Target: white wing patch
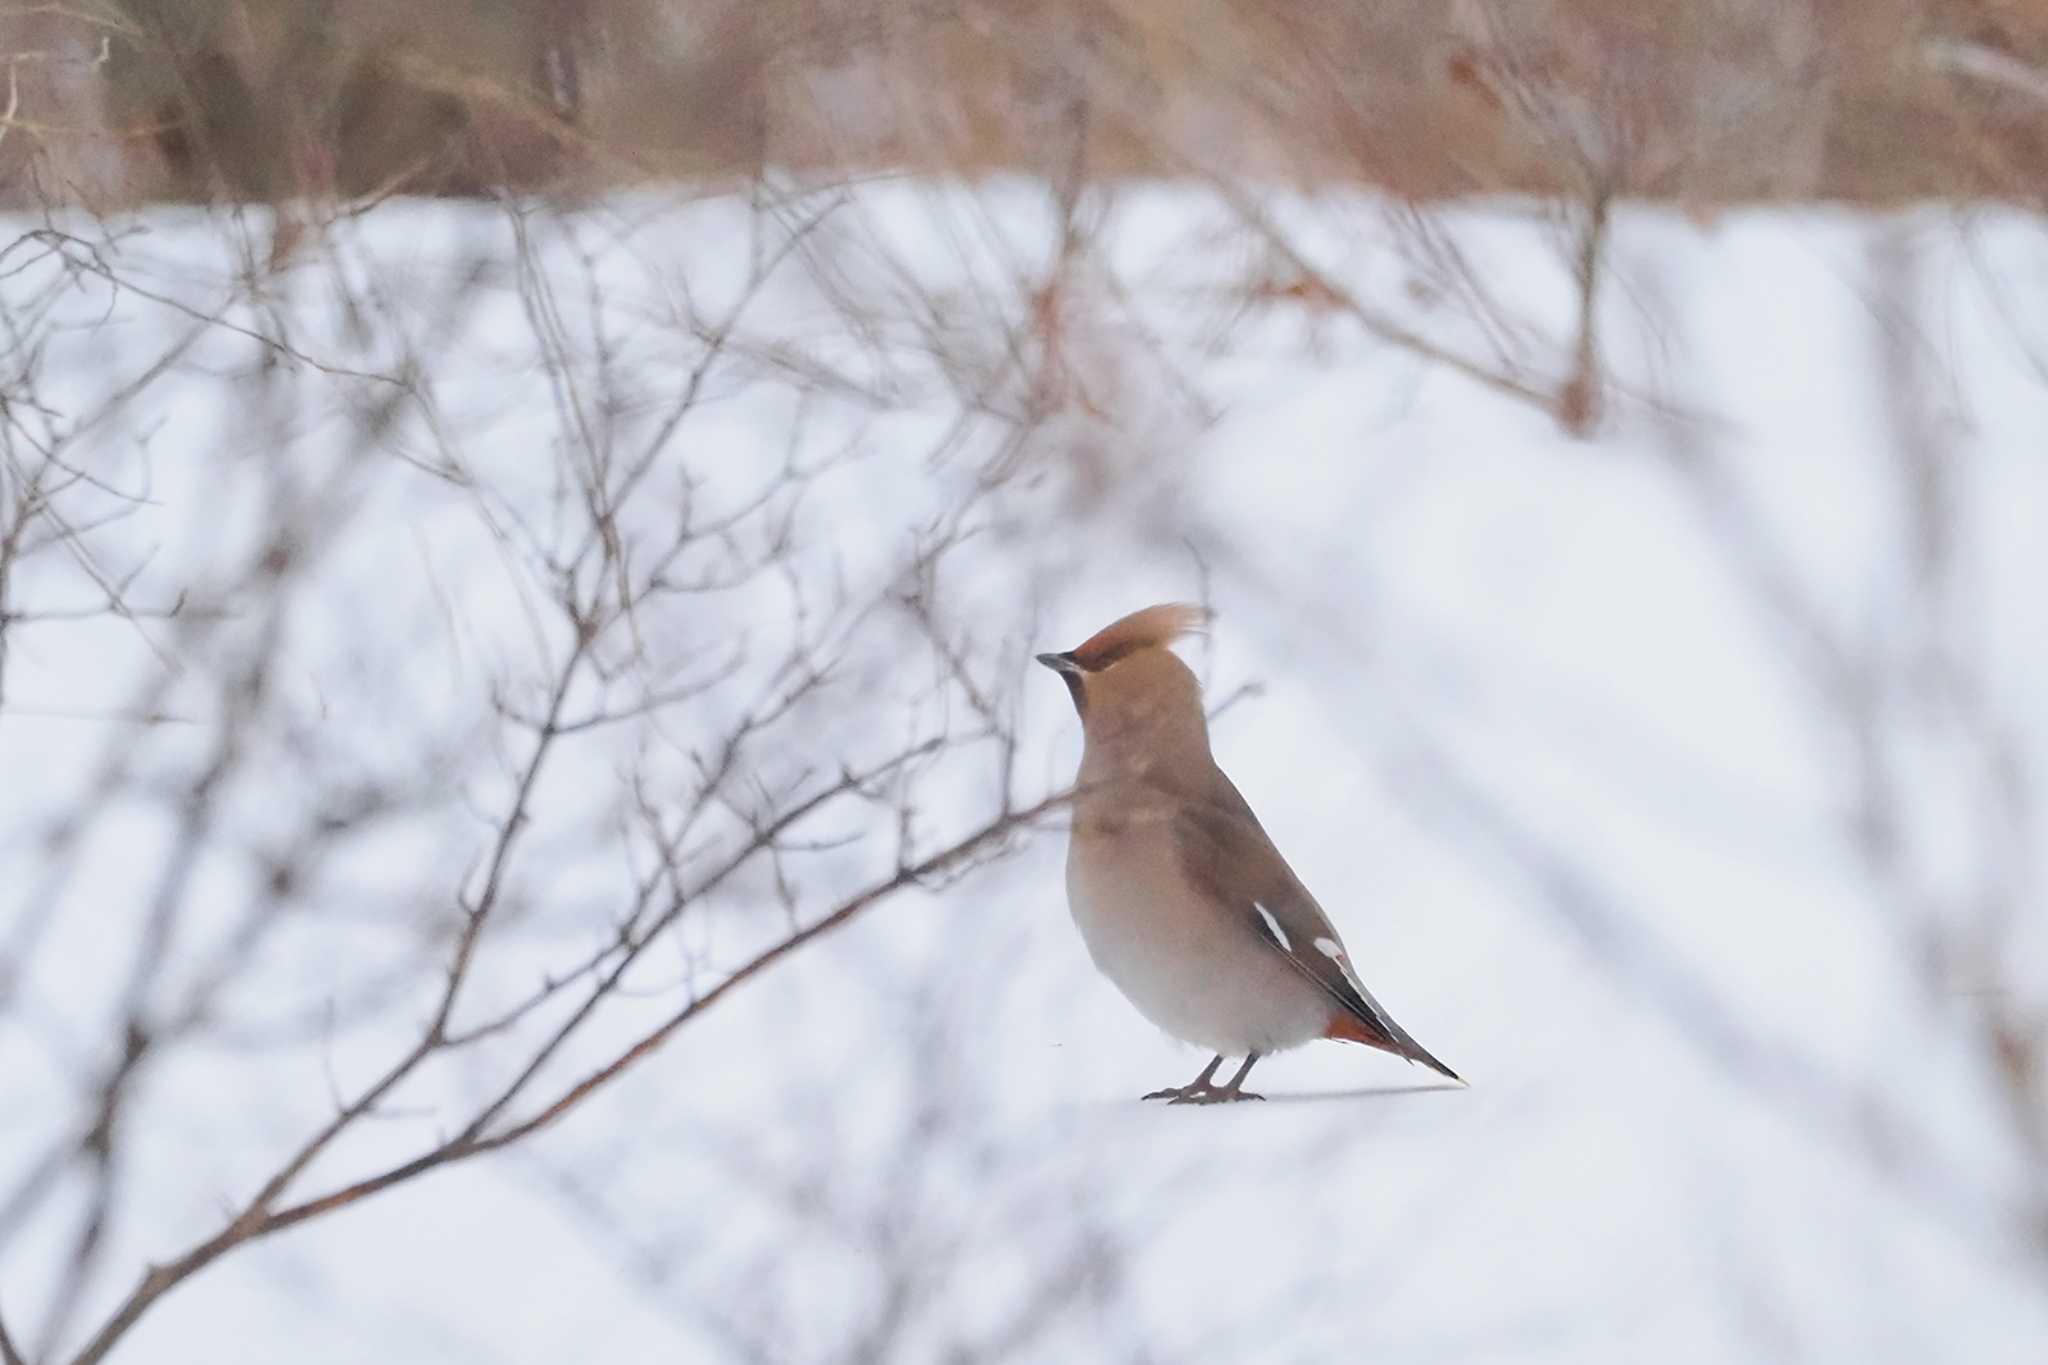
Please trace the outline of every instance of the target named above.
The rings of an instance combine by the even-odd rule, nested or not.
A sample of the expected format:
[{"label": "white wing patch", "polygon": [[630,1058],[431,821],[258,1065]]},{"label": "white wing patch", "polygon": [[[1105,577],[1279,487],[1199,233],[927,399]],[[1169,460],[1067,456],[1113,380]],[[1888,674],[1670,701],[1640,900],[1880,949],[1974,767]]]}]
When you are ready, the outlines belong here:
[{"label": "white wing patch", "polygon": [[[1284,951],[1292,952],[1291,943],[1275,917],[1261,904],[1254,902],[1254,909],[1258,912],[1269,932]],[[1323,942],[1328,940],[1319,941],[1318,947]]]},{"label": "white wing patch", "polygon": [[1336,940],[1326,937],[1318,937],[1314,942],[1315,948],[1338,965],[1346,981],[1363,996],[1366,994],[1362,984],[1354,972],[1342,947]]}]

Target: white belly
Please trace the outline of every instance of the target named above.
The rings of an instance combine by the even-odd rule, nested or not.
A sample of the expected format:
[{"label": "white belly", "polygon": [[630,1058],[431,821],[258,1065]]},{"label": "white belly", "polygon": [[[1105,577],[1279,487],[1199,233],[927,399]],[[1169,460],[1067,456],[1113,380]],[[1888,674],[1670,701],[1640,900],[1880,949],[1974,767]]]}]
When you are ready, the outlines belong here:
[{"label": "white belly", "polygon": [[1071,913],[1094,963],[1148,1020],[1174,1037],[1225,1055],[1275,1051],[1322,1036],[1333,1008],[1321,992],[1234,916],[1199,899],[1179,876],[1166,831],[1140,833],[1127,829],[1111,841],[1075,832],[1066,869]]}]

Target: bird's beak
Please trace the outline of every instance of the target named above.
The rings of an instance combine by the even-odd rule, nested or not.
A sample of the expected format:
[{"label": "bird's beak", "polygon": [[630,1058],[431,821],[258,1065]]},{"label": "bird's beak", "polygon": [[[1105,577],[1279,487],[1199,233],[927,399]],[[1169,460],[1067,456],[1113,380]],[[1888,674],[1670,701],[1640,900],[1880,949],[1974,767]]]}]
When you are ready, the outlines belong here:
[{"label": "bird's beak", "polygon": [[1036,661],[1058,673],[1070,675],[1077,674],[1082,671],[1079,664],[1070,654],[1058,653],[1045,653],[1036,656]]}]

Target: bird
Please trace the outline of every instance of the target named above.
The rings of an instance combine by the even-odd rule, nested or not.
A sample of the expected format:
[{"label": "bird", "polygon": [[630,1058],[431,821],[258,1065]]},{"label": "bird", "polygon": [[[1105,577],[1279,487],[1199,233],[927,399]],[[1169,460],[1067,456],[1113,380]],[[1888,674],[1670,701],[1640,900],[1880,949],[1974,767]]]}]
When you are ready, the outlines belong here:
[{"label": "bird", "polygon": [[[1360,1043],[1420,1064],[1462,1085],[1462,1079],[1409,1035],[1365,988],[1335,926],[1283,857],[1238,789],[1213,758],[1200,681],[1171,647],[1176,640],[1207,628],[1208,611],[1186,603],[1162,603],[1123,616],[1069,651],[1035,656],[1064,681],[1082,726],[1084,747],[1074,790],[1065,881],[1071,915],[1094,964],[1144,1017],[1167,1033],[1216,1054],[1192,1082],[1143,1095],[1175,1104],[1211,1104],[1264,1098],[1242,1087],[1261,1057],[1320,1038]],[[1242,1055],[1244,1061],[1227,1084],[1213,1083],[1225,1057]]]}]

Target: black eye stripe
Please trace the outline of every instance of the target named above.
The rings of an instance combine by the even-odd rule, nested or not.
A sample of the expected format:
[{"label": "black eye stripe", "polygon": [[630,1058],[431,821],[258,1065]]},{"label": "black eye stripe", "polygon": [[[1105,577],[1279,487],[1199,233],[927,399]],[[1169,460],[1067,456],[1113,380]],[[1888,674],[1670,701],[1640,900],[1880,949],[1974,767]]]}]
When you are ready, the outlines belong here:
[{"label": "black eye stripe", "polygon": [[1070,697],[1078,715],[1085,715],[1086,703],[1085,691],[1080,677],[1070,673],[1062,673],[1061,676],[1070,693]]}]

